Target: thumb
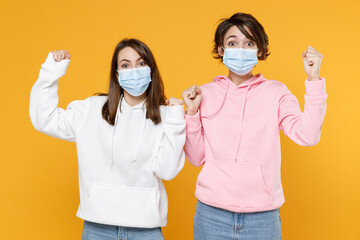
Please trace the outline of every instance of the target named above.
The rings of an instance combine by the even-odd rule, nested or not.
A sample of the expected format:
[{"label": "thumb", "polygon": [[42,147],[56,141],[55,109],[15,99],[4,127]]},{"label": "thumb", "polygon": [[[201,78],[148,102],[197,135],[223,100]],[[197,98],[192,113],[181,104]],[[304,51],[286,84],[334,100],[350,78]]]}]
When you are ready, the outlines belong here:
[{"label": "thumb", "polygon": [[306,55],[307,51],[303,51],[305,52],[302,52],[302,57],[305,58],[306,58]]},{"label": "thumb", "polygon": [[310,62],[307,60],[307,55],[306,57],[307,51],[306,49],[306,51],[302,53],[302,57],[304,66],[311,66]]},{"label": "thumb", "polygon": [[70,60],[71,56],[68,51],[65,51],[64,55],[64,59]]}]

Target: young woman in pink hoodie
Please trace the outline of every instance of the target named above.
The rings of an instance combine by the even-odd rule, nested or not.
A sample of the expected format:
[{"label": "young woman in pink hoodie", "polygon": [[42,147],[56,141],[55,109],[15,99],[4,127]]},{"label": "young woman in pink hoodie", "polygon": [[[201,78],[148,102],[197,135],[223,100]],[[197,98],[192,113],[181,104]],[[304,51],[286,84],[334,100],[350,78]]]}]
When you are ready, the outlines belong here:
[{"label": "young woman in pink hoodie", "polygon": [[297,98],[291,93],[283,83],[273,80],[268,80],[261,74],[253,75],[252,70],[259,60],[264,60],[269,56],[268,38],[262,26],[251,14],[237,13],[227,19],[223,19],[216,30],[213,49],[214,57],[221,60],[229,70],[228,76],[216,76],[212,82],[199,87],[195,85],[183,92],[183,98],[187,108],[185,118],[187,123],[185,153],[191,164],[198,167],[204,165],[198,177],[195,194],[198,200],[194,220],[194,239],[199,240],[226,239],[282,239],[279,208],[284,202],[284,197],[280,174],[281,157],[280,144],[280,130],[298,144],[304,146],[312,146],[319,142],[322,125],[326,110],[326,100],[325,79],[320,78],[320,64],[323,56],[310,46],[302,54],[304,69],[308,77],[305,83],[306,92],[304,112],[301,111]]}]

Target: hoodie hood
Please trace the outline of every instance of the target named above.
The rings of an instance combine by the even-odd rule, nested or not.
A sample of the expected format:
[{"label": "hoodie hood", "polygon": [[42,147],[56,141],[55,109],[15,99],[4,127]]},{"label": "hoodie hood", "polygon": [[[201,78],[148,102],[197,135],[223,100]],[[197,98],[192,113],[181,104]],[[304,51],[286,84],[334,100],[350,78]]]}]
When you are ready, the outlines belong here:
[{"label": "hoodie hood", "polygon": [[120,103],[118,107],[118,112],[120,109],[120,104],[122,109],[120,110],[146,110],[146,98],[141,102],[138,104],[134,106],[130,106],[126,101],[123,95],[122,96],[120,99]]},{"label": "hoodie hood", "polygon": [[227,88],[228,87],[232,90],[239,90],[252,86],[259,84],[264,81],[266,80],[263,76],[262,74],[258,74],[251,77],[251,78],[242,83],[238,85],[235,85],[228,77],[224,75],[218,76],[213,79],[213,82],[218,83],[222,86]]},{"label": "hoodie hood", "polygon": [[[240,147],[242,134],[243,130],[243,125],[246,106],[248,94],[251,88],[254,88],[266,80],[261,74],[257,74],[248,80],[237,86],[226,76],[219,76],[214,78],[213,83],[218,84],[212,87],[216,88],[214,90],[214,94],[219,94],[212,99],[209,100],[213,102],[208,102],[204,104],[201,108],[201,117],[207,119],[211,119],[215,117],[222,109],[226,101],[228,95],[231,94],[242,95],[242,101],[239,101],[240,107],[240,120],[239,124],[240,126],[240,130],[237,141],[238,141],[237,148],[235,153],[235,157],[236,161]],[[216,99],[220,99],[220,106],[218,101],[216,101]],[[206,114],[210,112],[212,114]]]},{"label": "hoodie hood", "polygon": [[[201,116],[204,118],[208,118],[210,119],[215,117],[221,110],[226,100],[227,95],[230,94],[244,94],[244,100],[242,108],[242,112],[244,112],[247,98],[247,94],[251,88],[267,80],[261,75],[263,74],[258,74],[256,75],[239,85],[235,85],[228,77],[223,75],[215,77],[212,82],[215,83],[222,88],[221,89],[219,93],[221,96],[222,94],[220,104],[216,109],[215,111],[210,114],[205,113]],[[219,104],[214,104],[215,107]]]}]

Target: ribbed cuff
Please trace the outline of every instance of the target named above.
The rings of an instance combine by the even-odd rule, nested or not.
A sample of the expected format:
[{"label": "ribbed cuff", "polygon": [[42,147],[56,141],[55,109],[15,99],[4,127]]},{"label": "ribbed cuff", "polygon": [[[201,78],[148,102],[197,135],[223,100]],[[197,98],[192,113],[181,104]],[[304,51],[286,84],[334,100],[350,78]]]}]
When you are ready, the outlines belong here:
[{"label": "ribbed cuff", "polygon": [[325,78],[320,78],[320,80],[313,81],[309,81],[308,79],[305,81],[306,95],[311,96],[315,96],[324,95],[326,92],[326,87]]},{"label": "ribbed cuff", "polygon": [[183,105],[177,105],[175,106],[167,106],[166,113],[166,119],[170,119],[183,120],[184,118],[184,109]]},{"label": "ribbed cuff", "polygon": [[192,116],[185,114],[185,118],[187,126],[187,129],[197,129],[201,127],[200,117],[199,110],[195,113],[197,114],[192,115]]},{"label": "ribbed cuff", "polygon": [[45,61],[42,66],[43,69],[50,73],[51,73],[62,76],[65,75],[67,69],[69,64],[70,64],[70,60],[66,59],[59,62],[57,62],[55,61],[51,52],[50,51]]}]

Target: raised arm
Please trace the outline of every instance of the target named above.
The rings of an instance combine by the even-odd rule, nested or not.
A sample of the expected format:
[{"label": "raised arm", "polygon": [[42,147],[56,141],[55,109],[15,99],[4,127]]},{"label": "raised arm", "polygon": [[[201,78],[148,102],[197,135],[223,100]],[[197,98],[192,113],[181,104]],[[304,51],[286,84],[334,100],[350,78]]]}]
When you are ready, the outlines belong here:
[{"label": "raised arm", "polygon": [[86,111],[89,100],[75,101],[69,104],[66,110],[58,107],[58,79],[65,75],[68,66],[70,62],[70,54],[66,51],[55,51],[49,53],[46,61],[42,64],[38,79],[32,88],[30,98],[30,104],[29,111],[31,120],[34,127],[39,131],[51,136],[70,141],[75,141],[76,136],[75,131]]},{"label": "raised arm", "polygon": [[197,167],[201,166],[204,162],[205,152],[205,148],[204,139],[200,117],[199,108],[201,101],[202,93],[201,89],[195,85],[190,88],[185,90],[184,90],[182,95],[187,108],[185,116],[186,124],[186,141],[184,149],[187,158],[191,164]]},{"label": "raised arm", "polygon": [[165,116],[162,123],[164,134],[159,148],[155,156],[154,160],[154,164],[153,168],[156,175],[160,178],[166,180],[171,180],[180,172],[184,165],[185,159],[185,155],[183,149],[186,137],[185,126],[186,124],[184,118],[184,111],[181,99],[170,98],[167,102],[169,104],[165,108]]},{"label": "raised arm", "polygon": [[301,112],[297,98],[285,87],[284,87],[279,104],[279,123],[280,129],[284,131],[284,133],[296,143],[305,146],[311,146],[317,144],[319,141],[324,117],[326,110],[326,102],[327,96],[325,83],[325,79],[320,77],[320,65],[323,57],[313,47],[309,47],[303,54],[303,58],[304,68],[308,78],[305,82],[306,91],[304,112]]}]

